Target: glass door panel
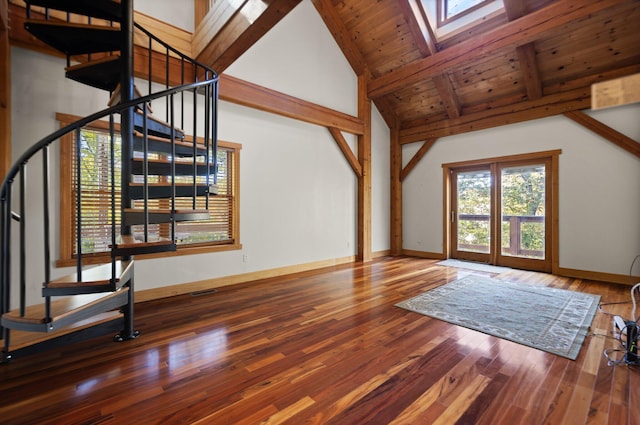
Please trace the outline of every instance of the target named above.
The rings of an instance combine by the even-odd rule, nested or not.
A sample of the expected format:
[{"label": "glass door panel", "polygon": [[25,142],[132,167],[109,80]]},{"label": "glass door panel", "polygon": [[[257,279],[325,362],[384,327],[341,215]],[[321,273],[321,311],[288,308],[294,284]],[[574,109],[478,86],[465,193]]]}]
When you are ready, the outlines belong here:
[{"label": "glass door panel", "polygon": [[501,226],[501,255],[505,256],[545,260],[545,190],[546,186],[545,171],[545,164],[528,165],[501,168],[500,177],[500,189],[501,195],[500,204]]},{"label": "glass door panel", "polygon": [[537,271],[550,271],[553,251],[551,217],[554,210],[552,192],[554,176],[551,158],[542,157],[455,167],[449,168],[449,211],[448,254],[453,258]]},{"label": "glass door panel", "polygon": [[455,193],[453,201],[454,207],[452,211],[453,233],[454,237],[452,243],[455,257],[479,261],[489,262],[488,256],[491,251],[492,232],[491,217],[491,196],[492,178],[490,169],[475,169],[477,170],[458,171],[453,174],[454,179]]}]

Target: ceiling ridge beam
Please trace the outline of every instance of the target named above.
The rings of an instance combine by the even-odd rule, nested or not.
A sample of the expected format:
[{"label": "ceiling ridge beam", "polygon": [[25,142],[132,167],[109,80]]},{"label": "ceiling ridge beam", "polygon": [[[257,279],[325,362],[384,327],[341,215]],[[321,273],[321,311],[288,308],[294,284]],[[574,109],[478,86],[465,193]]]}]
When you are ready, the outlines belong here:
[{"label": "ceiling ridge beam", "polygon": [[577,4],[571,0],[561,0],[544,8],[503,25],[477,37],[440,51],[433,55],[408,64],[396,70],[371,80],[369,86],[369,97],[374,98],[386,95],[420,81],[445,72],[452,67],[468,62],[483,56],[489,52],[508,47],[515,47],[535,41],[544,33],[622,2],[625,0],[602,0]]}]

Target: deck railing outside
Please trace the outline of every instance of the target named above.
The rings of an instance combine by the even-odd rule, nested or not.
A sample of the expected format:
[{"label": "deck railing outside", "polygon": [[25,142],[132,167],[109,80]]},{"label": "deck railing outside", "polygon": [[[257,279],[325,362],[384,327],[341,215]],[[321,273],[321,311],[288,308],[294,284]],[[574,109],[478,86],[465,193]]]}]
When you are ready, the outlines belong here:
[{"label": "deck railing outside", "polygon": [[[543,227],[537,231],[544,235],[544,228],[545,216],[510,216],[506,215],[502,217],[503,229],[502,248],[502,255],[544,259],[545,255],[544,249],[532,249],[532,247],[523,246],[523,236],[527,233],[527,229],[523,229],[523,224],[531,223],[536,227]],[[461,250],[477,252],[489,252],[490,248],[488,244],[466,241],[464,237],[459,234],[458,239],[458,249]],[[481,214],[460,214],[457,221],[487,222],[487,227],[491,216]],[[529,233],[537,230],[533,229],[529,229]]]}]

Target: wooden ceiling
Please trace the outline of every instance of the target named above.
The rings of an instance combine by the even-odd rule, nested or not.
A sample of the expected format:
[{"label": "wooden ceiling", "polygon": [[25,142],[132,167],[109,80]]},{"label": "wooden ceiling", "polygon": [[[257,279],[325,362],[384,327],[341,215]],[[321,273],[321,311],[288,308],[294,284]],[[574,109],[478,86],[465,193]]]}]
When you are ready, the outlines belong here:
[{"label": "wooden ceiling", "polygon": [[[430,24],[419,12],[416,0],[311,0],[357,75],[366,78],[368,94],[390,127],[399,129],[399,143],[410,143],[585,109],[591,107],[591,84],[640,73],[640,0],[504,0],[504,8],[447,37],[436,38]],[[240,2],[195,0],[196,27],[190,48],[194,57],[222,72],[303,0],[245,0]],[[24,3],[20,0],[10,0],[13,26],[11,33],[12,43],[23,45],[35,43],[22,28],[23,12],[14,11],[14,7]],[[6,2],[1,9],[6,13]]]},{"label": "wooden ceiling", "polygon": [[[368,77],[368,93],[389,125],[400,129],[400,143],[408,143],[590,108],[591,84],[640,72],[640,2],[636,0],[577,1],[573,0],[504,0],[504,8],[446,38],[437,39],[429,24],[418,11],[416,0],[311,0],[356,73]],[[274,0],[266,3],[258,33],[266,32],[301,0]],[[208,62],[225,68],[246,49],[235,48],[234,53],[218,61],[215,55],[206,56]]]}]

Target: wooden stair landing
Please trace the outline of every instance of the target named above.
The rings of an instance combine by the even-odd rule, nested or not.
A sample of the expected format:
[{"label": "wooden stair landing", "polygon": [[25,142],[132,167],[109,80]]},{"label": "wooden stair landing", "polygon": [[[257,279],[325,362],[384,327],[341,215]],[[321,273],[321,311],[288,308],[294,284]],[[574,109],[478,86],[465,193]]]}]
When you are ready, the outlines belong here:
[{"label": "wooden stair landing", "polygon": [[114,292],[86,294],[51,301],[51,319],[47,323],[44,303],[26,307],[24,316],[20,315],[20,310],[12,310],[2,315],[2,326],[12,329],[33,332],[52,332],[90,318],[98,314],[116,309],[127,304],[129,296],[129,287],[124,287]]}]

